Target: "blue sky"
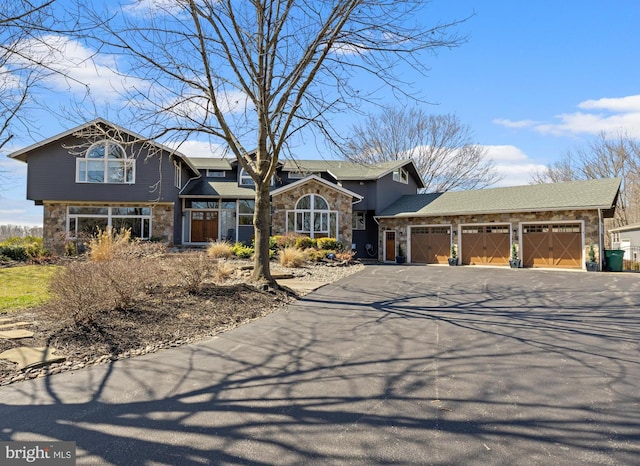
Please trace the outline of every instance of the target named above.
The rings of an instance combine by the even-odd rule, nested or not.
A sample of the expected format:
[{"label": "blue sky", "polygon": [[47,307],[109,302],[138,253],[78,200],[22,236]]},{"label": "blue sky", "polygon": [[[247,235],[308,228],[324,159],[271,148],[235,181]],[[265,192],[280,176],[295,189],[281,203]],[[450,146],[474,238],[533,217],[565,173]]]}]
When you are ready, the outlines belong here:
[{"label": "blue sky", "polygon": [[[433,113],[454,113],[473,130],[475,142],[484,146],[504,178],[500,185],[528,184],[531,172],[560,158],[566,151],[584,143],[602,131],[627,131],[628,135],[640,137],[640,27],[640,3],[636,0],[578,0],[521,2],[512,0],[434,0],[428,10],[435,19],[448,20],[474,14],[459,30],[470,37],[460,48],[438,51],[437,56],[424,56],[431,69],[429,77],[415,76],[415,87],[432,103],[425,108]],[[31,113],[34,134],[16,137],[9,151],[18,149],[71,128],[93,117],[103,116],[117,123],[117,93],[113,88],[114,75],[108,70],[114,61],[113,57],[101,57],[97,64],[89,65],[82,60],[92,52],[76,44],[68,44],[65,49],[69,56],[60,59],[64,67],[74,70],[74,76],[90,84],[96,104],[95,112],[85,111],[82,118],[72,113],[70,101],[83,95],[78,85],[59,79],[50,83],[51,92],[37,97],[64,106],[69,120],[35,109]],[[8,174],[9,182],[0,187],[0,224],[41,225],[42,210],[25,199],[26,165],[6,159],[3,153],[0,157],[0,169]],[[195,141],[180,148],[187,155],[204,156],[208,145]],[[307,147],[300,158],[321,157],[314,147]],[[382,94],[381,98],[391,103],[391,98]]]}]

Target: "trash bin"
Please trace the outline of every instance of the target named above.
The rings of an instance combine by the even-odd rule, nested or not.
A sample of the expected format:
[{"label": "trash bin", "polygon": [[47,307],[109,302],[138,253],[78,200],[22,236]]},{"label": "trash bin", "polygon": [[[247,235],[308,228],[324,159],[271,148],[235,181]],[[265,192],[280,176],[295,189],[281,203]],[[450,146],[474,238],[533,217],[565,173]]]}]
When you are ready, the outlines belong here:
[{"label": "trash bin", "polygon": [[614,272],[619,272],[623,271],[624,250],[605,250],[605,255],[607,267],[608,270]]}]

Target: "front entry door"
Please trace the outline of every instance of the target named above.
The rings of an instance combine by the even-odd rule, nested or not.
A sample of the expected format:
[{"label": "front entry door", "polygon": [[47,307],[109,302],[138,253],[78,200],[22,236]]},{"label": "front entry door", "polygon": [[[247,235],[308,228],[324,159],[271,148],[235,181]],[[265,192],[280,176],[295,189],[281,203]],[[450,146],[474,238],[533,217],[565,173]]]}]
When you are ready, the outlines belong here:
[{"label": "front entry door", "polygon": [[385,231],[385,261],[395,261],[395,254],[396,240],[395,231]]},{"label": "front entry door", "polygon": [[191,242],[205,242],[218,239],[218,211],[191,211]]}]

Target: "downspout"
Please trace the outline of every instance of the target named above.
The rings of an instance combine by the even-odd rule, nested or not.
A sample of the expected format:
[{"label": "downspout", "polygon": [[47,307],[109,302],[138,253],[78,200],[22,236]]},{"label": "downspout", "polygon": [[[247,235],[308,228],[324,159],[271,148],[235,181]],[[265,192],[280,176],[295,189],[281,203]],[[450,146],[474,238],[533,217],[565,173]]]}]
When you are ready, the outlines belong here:
[{"label": "downspout", "polygon": [[598,208],[598,233],[599,239],[598,237],[599,253],[599,262],[601,270],[604,270],[603,254],[604,250],[603,226],[602,209]]}]

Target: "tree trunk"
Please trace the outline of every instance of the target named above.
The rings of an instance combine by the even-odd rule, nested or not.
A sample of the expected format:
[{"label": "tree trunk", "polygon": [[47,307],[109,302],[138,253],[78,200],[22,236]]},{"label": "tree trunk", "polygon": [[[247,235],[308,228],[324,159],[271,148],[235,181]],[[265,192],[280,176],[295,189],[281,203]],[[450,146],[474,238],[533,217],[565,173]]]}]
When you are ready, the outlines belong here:
[{"label": "tree trunk", "polygon": [[257,182],[256,185],[256,191],[254,217],[255,245],[253,279],[255,282],[262,283],[275,284],[270,272],[269,244],[271,220],[271,204],[269,186],[270,188],[270,180]]}]

